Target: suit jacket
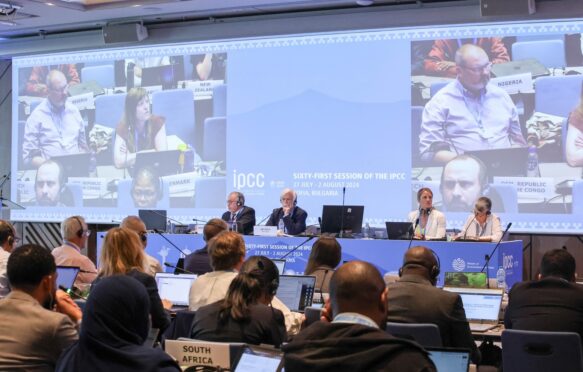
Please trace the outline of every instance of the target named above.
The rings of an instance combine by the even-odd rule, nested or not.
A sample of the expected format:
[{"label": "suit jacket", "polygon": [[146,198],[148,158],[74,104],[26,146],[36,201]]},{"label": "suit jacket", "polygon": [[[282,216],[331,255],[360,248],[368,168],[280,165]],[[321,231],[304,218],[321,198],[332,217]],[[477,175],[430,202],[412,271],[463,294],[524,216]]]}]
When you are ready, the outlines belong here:
[{"label": "suit jacket", "polygon": [[75,326],[69,317],[63,314],[45,309],[31,296],[24,292],[16,290],[11,292],[7,297],[0,301],[0,361],[0,370],[53,371],[58,358],[62,351],[75,342],[78,336]]},{"label": "suit jacket", "polygon": [[480,354],[472,337],[460,294],[445,291],[435,287],[427,280],[415,275],[403,275],[399,281],[388,285],[388,321],[402,323],[429,323],[436,324],[439,328],[443,344],[447,347],[457,347],[470,349],[472,361],[477,364],[480,359]]},{"label": "suit jacket", "polygon": [[541,280],[524,282],[514,285],[509,293],[509,301],[505,313],[504,325],[508,329],[514,329],[540,331],[577,332],[583,338],[583,286],[556,277],[549,277]]},{"label": "suit jacket", "polygon": [[[237,232],[241,233],[244,235],[249,235],[253,233],[253,229],[256,223],[255,211],[252,207],[243,206],[241,211],[237,214],[236,218]],[[222,219],[229,224],[231,221],[231,212],[227,211],[222,215]]]},{"label": "suit jacket", "polygon": [[266,226],[278,226],[279,220],[283,218],[284,226],[285,224],[286,233],[292,235],[297,235],[302,233],[306,230],[306,226],[307,212],[300,208],[296,206],[290,215],[284,217],[283,208],[278,208],[274,209],[269,219],[266,224]]},{"label": "suit jacket", "polygon": [[184,268],[187,272],[191,272],[198,275],[202,275],[214,271],[210,265],[210,260],[208,252],[208,247],[206,244],[203,248],[196,251],[186,256],[184,260]]}]

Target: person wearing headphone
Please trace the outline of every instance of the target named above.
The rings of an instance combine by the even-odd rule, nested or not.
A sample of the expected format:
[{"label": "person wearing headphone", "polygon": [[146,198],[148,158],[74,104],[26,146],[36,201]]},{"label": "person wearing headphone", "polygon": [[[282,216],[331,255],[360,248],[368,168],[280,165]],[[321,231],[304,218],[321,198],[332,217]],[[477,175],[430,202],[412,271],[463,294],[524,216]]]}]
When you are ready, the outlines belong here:
[{"label": "person wearing headphone", "polygon": [[428,188],[425,187],[418,190],[417,195],[417,200],[419,204],[418,210],[410,212],[407,219],[413,224],[412,227],[414,235],[414,239],[423,240],[441,239],[445,238],[446,232],[446,219],[444,214],[433,208],[433,192]]},{"label": "person wearing headphone", "polygon": [[491,212],[492,206],[492,202],[488,197],[482,196],[476,201],[473,213],[469,215],[457,239],[471,239],[483,242],[499,241],[502,237],[503,233],[499,217]]},{"label": "person wearing headphone", "polygon": [[205,243],[204,247],[187,255],[184,260],[184,270],[201,276],[204,274],[214,271],[210,264],[209,251],[208,246],[211,239],[222,232],[228,230],[228,226],[226,222],[221,219],[213,218],[206,223],[203,230],[203,239]]},{"label": "person wearing headphone", "polygon": [[151,256],[146,253],[147,241],[148,236],[146,226],[144,222],[137,216],[132,215],[123,219],[119,227],[128,229],[133,231],[137,233],[140,239],[140,241],[144,250],[144,254],[148,262],[148,270],[146,273],[152,275],[150,276],[155,276],[156,273],[164,272],[159,260]]},{"label": "person wearing headphone", "polygon": [[295,235],[303,233],[306,229],[306,220],[308,215],[306,211],[297,206],[297,194],[294,190],[287,188],[282,191],[280,196],[280,200],[282,207],[274,209],[268,221],[267,221],[266,226],[277,226],[284,234]]},{"label": "person wearing headphone", "polygon": [[10,291],[7,274],[7,265],[10,254],[15,247],[19,239],[16,237],[16,233],[14,228],[8,221],[0,220],[0,299],[5,297]]},{"label": "person wearing headphone", "polygon": [[433,250],[423,246],[415,246],[406,251],[403,260],[403,264],[399,271],[400,281],[388,284],[388,312],[387,321],[401,323],[429,323],[436,324],[439,328],[440,334],[444,347],[452,347],[465,348],[471,350],[471,358],[473,363],[478,364],[481,358],[480,353],[473,339],[460,295],[456,293],[445,291],[436,287],[440,271],[440,263],[439,258]]},{"label": "person wearing headphone", "polygon": [[74,286],[81,288],[92,283],[97,276],[97,269],[94,263],[87,256],[82,254],[81,250],[85,248],[91,232],[82,216],[73,216],[64,220],[61,224],[61,236],[63,240],[63,244],[51,251],[57,266],[75,266],[81,269],[75,281]]},{"label": "person wearing headphone", "polygon": [[222,215],[222,220],[228,223],[231,229],[244,235],[249,235],[253,233],[253,229],[256,223],[255,213],[254,209],[245,205],[245,197],[241,192],[233,191],[228,195],[227,202],[227,209],[229,210]]},{"label": "person wearing headphone", "polygon": [[262,256],[252,256],[244,262],[238,275],[234,277],[230,284],[224,299],[202,307],[197,310],[192,329],[191,338],[201,340],[223,342],[241,342],[251,344],[267,344],[279,347],[287,338],[283,313],[270,305],[277,291],[279,284],[279,273],[277,267],[269,258]]}]

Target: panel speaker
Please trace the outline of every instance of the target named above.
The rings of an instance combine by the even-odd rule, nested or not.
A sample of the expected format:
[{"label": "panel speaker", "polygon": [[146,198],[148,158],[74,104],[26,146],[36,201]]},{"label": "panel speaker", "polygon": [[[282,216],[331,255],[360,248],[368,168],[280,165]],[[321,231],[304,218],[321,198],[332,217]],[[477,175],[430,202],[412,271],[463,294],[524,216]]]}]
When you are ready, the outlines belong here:
[{"label": "panel speaker", "polygon": [[103,27],[103,37],[106,44],[112,43],[129,42],[137,42],[145,40],[148,36],[148,31],[146,27],[139,23],[130,23],[132,24],[127,24],[107,25]]},{"label": "panel speaker", "polygon": [[480,0],[481,16],[494,16],[517,15],[525,15],[534,14],[536,10],[535,0]]}]

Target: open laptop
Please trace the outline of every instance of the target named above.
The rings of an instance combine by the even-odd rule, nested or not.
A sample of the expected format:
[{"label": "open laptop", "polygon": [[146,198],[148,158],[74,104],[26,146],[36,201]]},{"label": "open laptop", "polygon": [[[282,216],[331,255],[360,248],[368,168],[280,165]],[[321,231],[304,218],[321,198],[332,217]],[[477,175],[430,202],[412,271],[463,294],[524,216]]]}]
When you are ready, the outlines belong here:
[{"label": "open laptop", "polygon": [[496,63],[492,65],[491,70],[492,74],[496,77],[508,76],[527,73],[531,73],[533,78],[542,76],[546,76],[550,74],[549,70],[545,67],[542,63],[535,59],[525,59],[521,60],[511,61],[503,63]]},{"label": "open laptop", "polygon": [[474,332],[484,332],[497,326],[499,321],[499,314],[503,296],[503,289],[469,288],[443,287],[444,290],[457,293],[461,296],[465,311],[466,317],[470,325],[470,330]]},{"label": "open laptop", "polygon": [[286,275],[280,275],[279,286],[277,292],[277,296],[291,311],[298,312],[303,312],[305,308],[311,306],[312,304],[314,294],[316,277],[314,276]]},{"label": "open laptop", "polygon": [[285,259],[272,259],[278,269],[280,275],[282,275],[284,272],[286,261]]},{"label": "open laptop", "polygon": [[481,160],[486,167],[489,182],[492,182],[494,176],[503,177],[526,177],[528,150],[526,147],[511,147],[513,148],[508,148],[485,150],[467,151],[466,154],[471,155]]},{"label": "open laptop", "polygon": [[487,288],[487,276],[485,272],[445,272],[444,279],[444,285],[448,287],[458,287],[481,288]]},{"label": "open laptop", "polygon": [[57,283],[57,288],[63,287],[68,290],[73,288],[76,278],[80,270],[80,267],[74,266],[56,266],[57,277],[56,281]]},{"label": "open laptop", "polygon": [[429,358],[432,360],[436,367],[437,372],[468,372],[470,361],[470,351],[466,349],[444,348],[437,348],[429,347],[425,348],[429,354]]},{"label": "open laptop", "polygon": [[159,210],[139,209],[138,212],[139,217],[144,223],[146,225],[146,229],[154,231],[158,230],[163,232],[166,231],[167,225],[167,210]]},{"label": "open laptop", "polygon": [[66,180],[69,177],[89,177],[90,153],[80,153],[78,154],[65,155],[59,156],[54,156],[50,159],[57,162],[62,166]]},{"label": "open laptop", "polygon": [[178,274],[178,275],[171,273],[156,273],[156,281],[160,298],[162,299],[166,299],[172,302],[173,306],[170,311],[185,310],[189,304],[189,293],[191,285],[197,277],[197,275],[189,274]]},{"label": "open laptop", "polygon": [[179,66],[177,65],[171,64],[169,65],[156,66],[150,67],[146,67],[142,68],[141,85],[142,87],[155,86],[162,86],[163,89],[172,89],[177,87],[177,74]]},{"label": "open laptop", "polygon": [[283,351],[274,348],[255,346],[251,346],[249,345],[244,348],[234,370],[236,372],[260,371],[265,372],[276,372],[283,371]]},{"label": "open laptop", "polygon": [[406,240],[410,239],[410,235],[412,231],[412,222],[386,222],[387,237],[391,240]]},{"label": "open laptop", "polygon": [[159,177],[183,173],[184,160],[182,160],[182,164],[180,164],[180,160],[181,150],[167,150],[165,151],[148,151],[136,153],[136,159],[134,169],[137,171],[147,166],[155,169],[156,172]]}]

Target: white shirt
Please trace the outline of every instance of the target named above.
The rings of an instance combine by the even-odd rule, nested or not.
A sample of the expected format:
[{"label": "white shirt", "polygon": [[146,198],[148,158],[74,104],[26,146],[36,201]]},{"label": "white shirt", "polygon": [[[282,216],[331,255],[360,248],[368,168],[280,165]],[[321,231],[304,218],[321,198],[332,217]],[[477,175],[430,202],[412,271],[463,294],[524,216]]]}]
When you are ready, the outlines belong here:
[{"label": "white shirt", "polygon": [[475,218],[475,214],[470,214],[467,219],[461,231],[461,237],[472,238],[490,238],[494,242],[498,242],[502,237],[503,232],[501,228],[500,218],[494,214],[489,214],[484,225],[480,225],[480,224]]},{"label": "white shirt", "polygon": [[0,249],[0,299],[5,297],[10,291],[9,283],[7,276],[7,264],[10,253],[1,248]]},{"label": "white shirt", "polygon": [[159,261],[155,258],[151,256],[144,252],[148,263],[148,269],[147,273],[152,276],[153,276],[157,275],[155,274],[164,271]]},{"label": "white shirt", "polygon": [[53,249],[52,254],[54,256],[56,265],[61,266],[77,266],[86,273],[79,272],[74,284],[75,286],[79,287],[79,284],[89,284],[93,282],[97,276],[97,269],[95,265],[88,257],[81,254],[80,249],[74,243],[66,242],[61,246]]},{"label": "white shirt", "polygon": [[[445,215],[441,212],[433,208],[430,213],[428,217],[427,223],[425,227],[425,235],[424,233],[426,239],[437,239],[444,238],[446,234],[446,220]],[[415,226],[417,220],[420,216],[419,210],[416,210],[409,213],[408,220]]]}]

